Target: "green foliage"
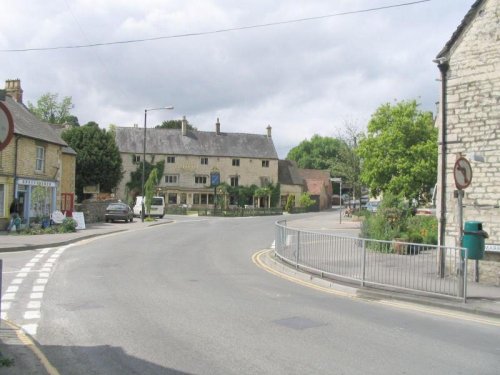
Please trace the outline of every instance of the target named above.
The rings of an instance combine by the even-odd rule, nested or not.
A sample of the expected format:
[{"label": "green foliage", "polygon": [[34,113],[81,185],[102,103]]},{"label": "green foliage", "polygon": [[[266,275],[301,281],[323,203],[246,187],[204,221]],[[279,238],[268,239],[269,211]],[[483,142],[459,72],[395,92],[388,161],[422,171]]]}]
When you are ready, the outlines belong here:
[{"label": "green foliage", "polygon": [[155,191],[158,184],[158,175],[157,170],[158,169],[154,168],[149,175],[144,187],[145,192],[145,197],[146,211],[148,215],[149,216],[151,208],[152,200]]},{"label": "green foliage", "polygon": [[308,208],[316,203],[316,201],[312,199],[310,193],[308,192],[303,192],[299,198],[299,203],[300,207]]},{"label": "green foliage", "polygon": [[28,109],[38,118],[43,121],[55,124],[63,124],[67,122],[73,125],[78,125],[78,119],[70,114],[70,110],[73,108],[72,99],[71,97],[64,97],[62,101],[58,103],[58,94],[54,94],[49,92],[42,95],[38,100],[36,106],[29,102],[28,103]]},{"label": "green foliage", "polygon": [[76,232],[77,222],[73,218],[69,217],[66,218],[62,220],[64,221],[58,227],[58,231],[61,233],[69,233]]},{"label": "green foliage", "polygon": [[94,185],[99,184],[102,192],[111,192],[118,184],[122,177],[122,160],[112,132],[108,132],[104,129],[100,129],[94,121],[86,125],[78,127],[74,127],[66,130],[62,133],[62,137],[68,144],[72,148],[76,151],[76,193],[80,201],[83,197],[83,186]]},{"label": "green foliage", "polygon": [[368,125],[367,137],[361,140],[357,151],[363,162],[363,169],[361,175],[361,179],[370,189],[372,195],[388,192],[400,195],[408,199],[414,198],[421,202],[429,198],[428,193],[436,182],[437,160],[437,130],[434,126],[432,113],[419,111],[417,101],[402,101],[393,106],[389,104],[381,105],[373,115]]},{"label": "green foliage", "polygon": [[402,199],[388,193],[384,197],[378,210],[375,214],[365,214],[365,218],[362,225],[362,237],[379,240],[391,241],[397,238],[405,242],[431,244],[437,244],[438,227],[436,218],[432,216],[412,216],[410,207]]},{"label": "green foliage", "polygon": [[318,135],[314,135],[310,140],[304,140],[297,146],[291,149],[285,159],[296,161],[298,166],[301,168],[324,170],[330,170],[338,156],[341,145],[341,141],[337,139],[329,137],[322,137]]},{"label": "green foliage", "polygon": [[[139,194],[142,190],[142,167],[144,161],[137,165],[136,170],[130,173],[130,181],[126,185],[129,192],[136,193],[135,195]],[[145,176],[149,176],[154,168],[157,172],[157,178],[159,182],[163,177],[165,165],[165,159],[154,164],[154,157],[151,163],[146,161],[144,165]]]},{"label": "green foliage", "polygon": [[[162,125],[157,125],[155,128],[177,129],[182,129],[182,120],[169,120],[167,121],[163,121]],[[197,128],[193,126],[186,120],[187,124],[187,130],[197,130]]]},{"label": "green foliage", "polygon": [[[355,128],[352,125],[346,124],[345,135],[340,138],[341,142],[337,158],[334,162],[331,169],[331,175],[342,178],[343,185],[351,187],[353,199],[361,199],[362,190],[361,175],[361,160],[357,152],[357,148],[358,140],[363,138],[363,135]],[[335,183],[333,188],[337,188],[340,190],[339,184]]]},{"label": "green foliage", "polygon": [[287,201],[285,207],[285,211],[291,213],[293,209],[295,206],[295,196],[293,195],[288,195]]}]

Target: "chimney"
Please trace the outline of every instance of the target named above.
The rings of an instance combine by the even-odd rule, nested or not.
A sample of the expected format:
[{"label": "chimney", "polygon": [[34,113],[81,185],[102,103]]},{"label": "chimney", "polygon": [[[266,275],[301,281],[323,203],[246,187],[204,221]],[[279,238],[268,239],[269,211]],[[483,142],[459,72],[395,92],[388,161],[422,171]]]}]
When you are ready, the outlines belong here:
[{"label": "chimney", "polygon": [[217,118],[217,121],[215,125],[216,125],[216,134],[219,135],[220,135],[220,125],[219,118]]},{"label": "chimney", "polygon": [[23,91],[21,87],[21,83],[19,78],[14,80],[6,80],[5,86],[6,94],[12,97],[16,102],[21,103],[22,103],[22,99]]},{"label": "chimney", "polygon": [[270,138],[271,138],[271,132],[272,128],[269,124],[267,128],[266,127],[267,131],[267,137]]},{"label": "chimney", "polygon": [[185,116],[184,115],[181,122],[182,126],[182,136],[186,136],[187,134],[187,121]]},{"label": "chimney", "polygon": [[134,123],[133,126],[134,128],[138,128],[138,124],[136,123]]}]

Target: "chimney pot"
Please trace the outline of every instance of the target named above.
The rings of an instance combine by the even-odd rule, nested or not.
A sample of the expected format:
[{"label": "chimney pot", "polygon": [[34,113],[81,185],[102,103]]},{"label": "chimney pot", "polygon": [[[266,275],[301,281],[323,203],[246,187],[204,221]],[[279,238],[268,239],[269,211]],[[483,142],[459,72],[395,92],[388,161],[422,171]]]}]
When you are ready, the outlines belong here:
[{"label": "chimney pot", "polygon": [[270,138],[271,138],[272,132],[271,133],[272,129],[272,128],[269,124],[267,128],[266,127],[267,131],[267,137]]},{"label": "chimney pot", "polygon": [[22,103],[23,95],[23,91],[21,87],[21,83],[19,78],[14,80],[6,80],[5,86],[6,94],[12,97],[16,102],[21,103]]},{"label": "chimney pot", "polygon": [[186,136],[187,134],[187,121],[185,116],[184,115],[181,122],[182,126],[182,136]]},{"label": "chimney pot", "polygon": [[217,118],[216,127],[216,134],[219,135],[220,135],[220,123],[219,118]]}]

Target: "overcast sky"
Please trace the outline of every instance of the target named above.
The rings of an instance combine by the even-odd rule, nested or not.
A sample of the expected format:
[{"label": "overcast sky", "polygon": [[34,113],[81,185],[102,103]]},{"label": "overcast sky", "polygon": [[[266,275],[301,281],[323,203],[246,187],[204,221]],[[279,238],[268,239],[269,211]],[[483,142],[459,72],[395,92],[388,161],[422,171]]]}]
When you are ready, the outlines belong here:
[{"label": "overcast sky", "polygon": [[[268,125],[272,126],[273,139],[279,156],[285,158],[290,148],[315,135],[338,136],[347,122],[364,130],[371,115],[379,105],[396,100],[417,99],[425,110],[434,111],[439,92],[439,72],[433,60],[471,7],[473,0],[437,0],[400,7],[243,30],[184,37],[183,35],[322,16],[406,3],[411,0],[140,0],[3,0],[0,15],[0,57],[3,80],[21,78],[25,103],[35,103],[40,96],[48,92],[71,97],[75,106],[73,112],[82,124],[93,120],[105,129],[110,124],[129,126],[144,124],[144,109],[172,105],[175,110],[148,112],[148,128],[170,119],[180,119],[183,115],[200,130],[214,131],[216,119],[220,117],[221,131],[264,134]],[[9,52],[4,50],[81,45],[153,38],[166,36],[181,36],[151,41],[74,49],[60,49],[43,51]]]}]

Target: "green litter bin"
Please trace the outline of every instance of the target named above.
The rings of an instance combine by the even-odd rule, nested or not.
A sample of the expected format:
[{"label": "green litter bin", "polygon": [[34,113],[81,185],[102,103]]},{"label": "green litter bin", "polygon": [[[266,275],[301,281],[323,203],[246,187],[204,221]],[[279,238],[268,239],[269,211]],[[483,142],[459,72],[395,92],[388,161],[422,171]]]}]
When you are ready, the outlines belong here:
[{"label": "green litter bin", "polygon": [[[485,243],[485,239],[488,238],[488,233],[484,231],[482,227],[482,223],[477,221],[469,221],[465,222],[462,240],[462,247],[467,248],[467,259],[473,259],[478,260],[484,258]],[[464,252],[462,250],[462,257],[465,257]]]}]

